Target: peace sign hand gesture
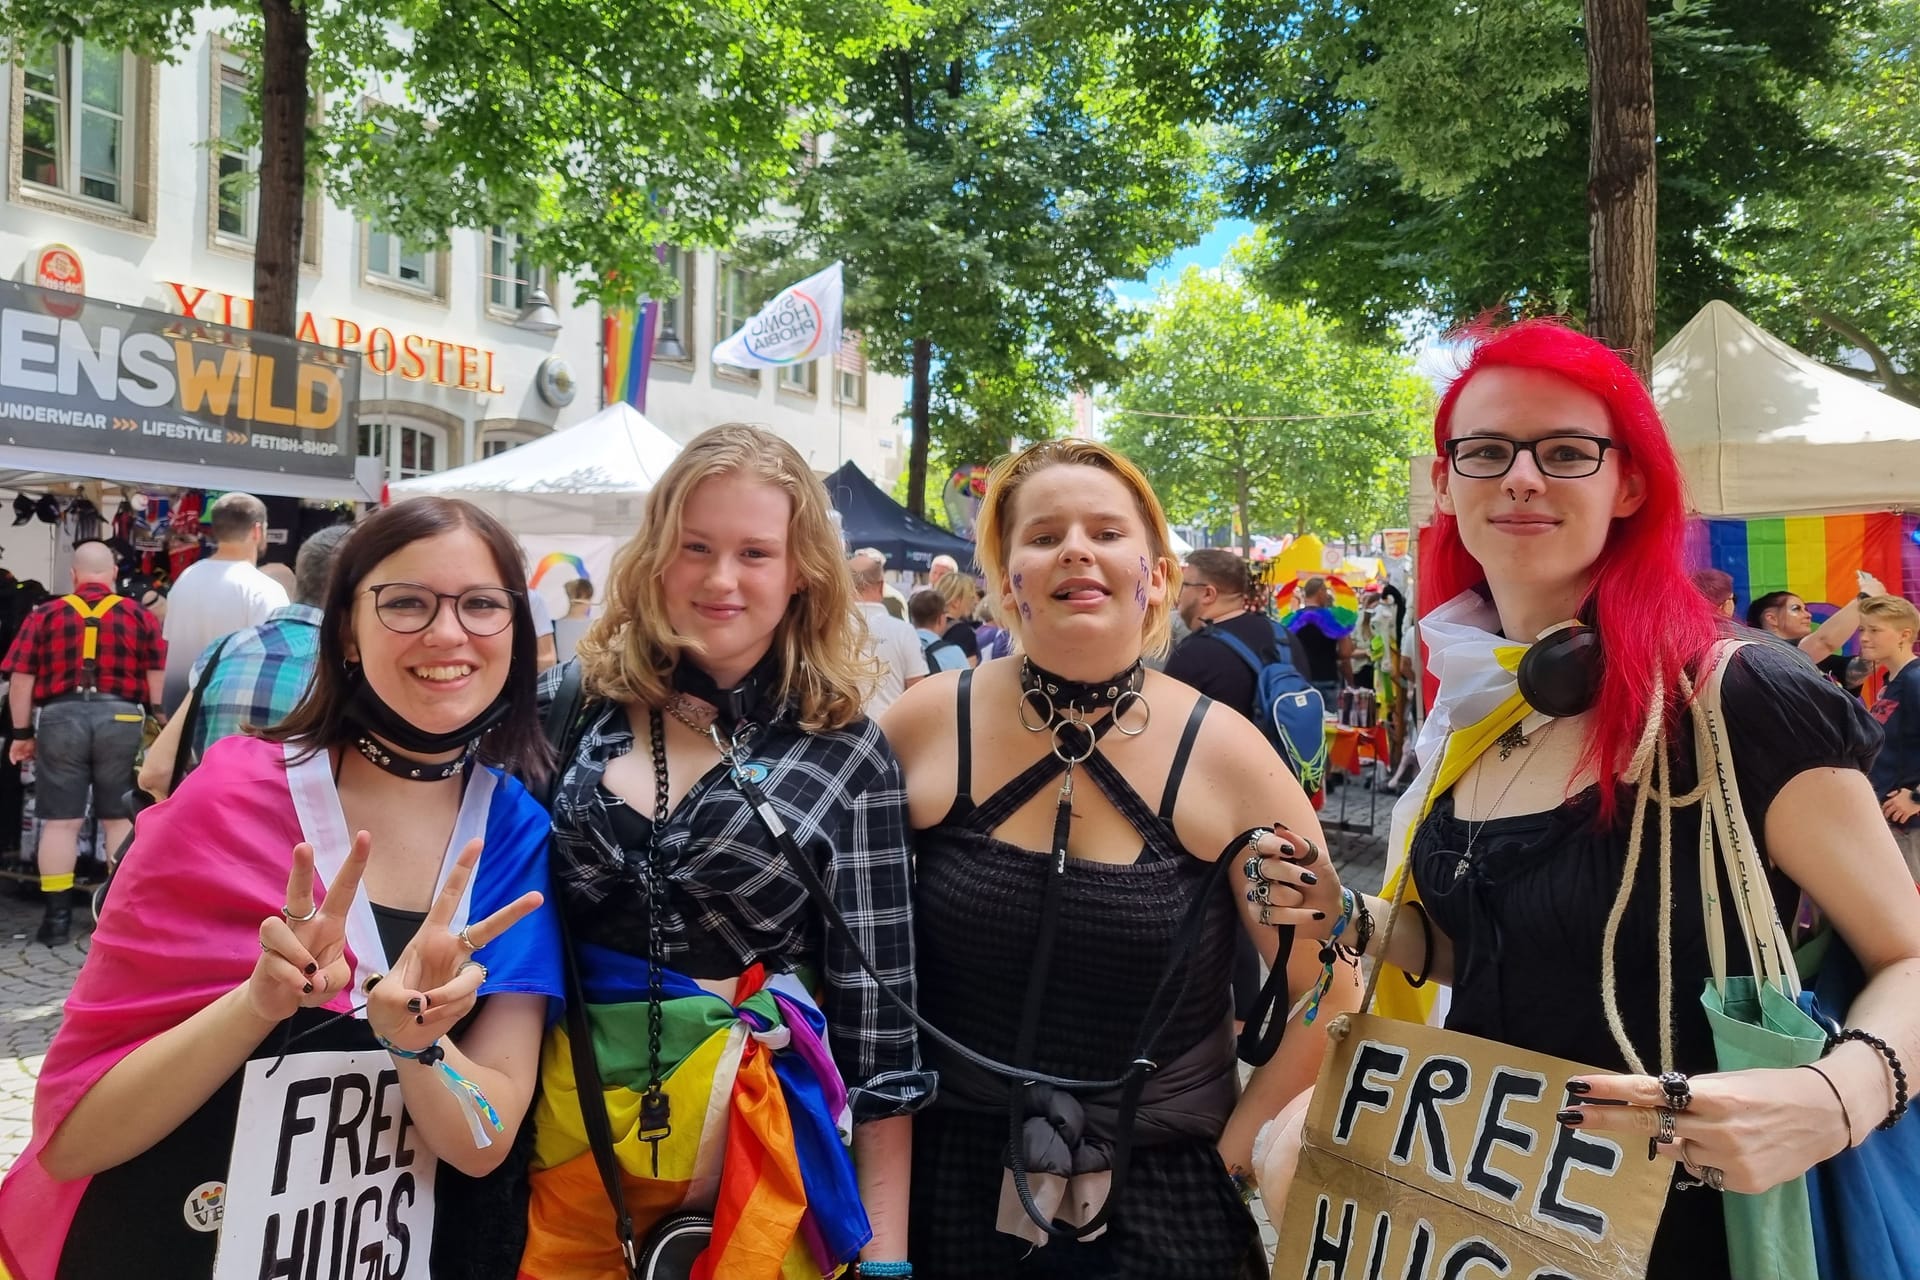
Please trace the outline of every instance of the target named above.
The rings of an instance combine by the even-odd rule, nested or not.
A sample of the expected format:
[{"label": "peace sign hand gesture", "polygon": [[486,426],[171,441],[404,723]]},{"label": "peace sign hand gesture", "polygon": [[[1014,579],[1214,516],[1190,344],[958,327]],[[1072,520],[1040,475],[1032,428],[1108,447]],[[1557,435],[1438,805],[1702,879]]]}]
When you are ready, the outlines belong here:
[{"label": "peace sign hand gesture", "polygon": [[392,968],[367,995],[367,1020],[374,1033],[392,1046],[416,1053],[445,1035],[474,1008],[487,971],[472,956],[542,905],[542,894],[530,891],[485,918],[456,931],[450,927],[485,842],[476,837],[464,847],[420,928]]},{"label": "peace sign hand gesture", "polygon": [[263,921],[259,929],[260,956],[245,988],[250,1009],[263,1020],[279,1023],[301,1008],[323,1006],[352,981],[345,955],[345,934],[348,912],[357,894],[370,851],[371,837],[364,831],[357,834],[346,859],[326,891],[323,906],[314,906],[315,854],[312,844],[303,842],[295,846],[282,912]]}]

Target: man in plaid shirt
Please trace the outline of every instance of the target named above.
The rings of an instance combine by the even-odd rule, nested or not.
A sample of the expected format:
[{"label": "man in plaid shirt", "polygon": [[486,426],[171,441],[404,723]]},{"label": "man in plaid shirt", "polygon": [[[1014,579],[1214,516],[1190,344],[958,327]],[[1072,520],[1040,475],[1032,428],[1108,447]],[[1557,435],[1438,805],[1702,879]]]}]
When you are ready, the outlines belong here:
[{"label": "man in plaid shirt", "polygon": [[132,816],[129,800],[144,720],[143,706],[159,706],[166,660],[159,621],[136,601],[113,594],[116,560],[105,543],[79,543],[72,556],[73,594],[44,603],[29,616],[0,667],[8,677],[13,739],[8,758],[16,765],[35,759],[37,814],[43,821],[37,852],[45,915],[36,940],[49,946],[67,943],[71,927],[69,892],[73,886],[79,834],[90,794],[108,848],[119,848],[130,831]]},{"label": "man in plaid shirt", "polygon": [[[161,799],[169,793],[177,754],[186,749],[189,770],[196,765],[212,743],[254,727],[263,728],[285,719],[306,693],[318,658],[322,602],[336,554],[352,526],[336,525],[313,534],[296,554],[294,602],[273,612],[261,623],[214,641],[195,661],[188,681],[195,704],[183,704],[175,719],[149,749],[138,779],[141,790]],[[191,742],[180,740],[191,732]]]}]

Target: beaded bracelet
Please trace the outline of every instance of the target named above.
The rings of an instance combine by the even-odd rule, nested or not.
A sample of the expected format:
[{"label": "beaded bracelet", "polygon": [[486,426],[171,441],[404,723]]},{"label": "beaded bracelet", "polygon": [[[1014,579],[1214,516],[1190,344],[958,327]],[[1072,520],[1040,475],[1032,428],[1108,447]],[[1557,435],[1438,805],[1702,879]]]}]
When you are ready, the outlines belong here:
[{"label": "beaded bracelet", "polygon": [[913,1269],[911,1261],[862,1261],[856,1264],[855,1275],[862,1278],[886,1278],[886,1280],[911,1280]]},{"label": "beaded bracelet", "polygon": [[1877,1051],[1886,1061],[1893,1079],[1894,1089],[1894,1104],[1887,1116],[1875,1128],[1882,1130],[1892,1129],[1904,1116],[1908,1108],[1908,1085],[1905,1071],[1897,1054],[1885,1040],[1860,1028],[1847,1028],[1830,1040],[1830,1047],[1850,1040],[1865,1043]]},{"label": "beaded bracelet", "polygon": [[1310,1025],[1315,1021],[1322,1000],[1332,984],[1335,964],[1341,957],[1340,939],[1353,917],[1355,896],[1350,889],[1342,887],[1343,908],[1319,954],[1323,970],[1316,983],[1301,1003],[1304,1007],[1304,1025]]}]

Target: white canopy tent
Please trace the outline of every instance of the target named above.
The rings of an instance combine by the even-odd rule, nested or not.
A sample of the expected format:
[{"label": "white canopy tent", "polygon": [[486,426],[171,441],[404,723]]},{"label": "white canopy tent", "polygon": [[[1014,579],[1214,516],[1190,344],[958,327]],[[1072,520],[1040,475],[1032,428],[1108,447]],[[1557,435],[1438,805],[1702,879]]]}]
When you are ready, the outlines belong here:
[{"label": "white canopy tent", "polygon": [[[1655,354],[1650,386],[1677,453],[1695,513],[1724,518],[1879,511],[1920,506],[1920,410],[1807,357],[1771,335],[1723,301],[1710,302]],[[1416,525],[1430,524],[1432,510],[1431,455],[1411,461],[1410,508]]]},{"label": "white canopy tent", "polygon": [[641,502],[680,451],[680,445],[623,401],[574,426],[460,468],[391,483],[388,490],[393,500],[425,494],[470,500],[496,516],[516,535],[602,534],[624,539],[639,525]]},{"label": "white canopy tent", "polygon": [[1655,355],[1651,385],[1687,478],[1692,503],[1701,516],[1734,517],[1804,513],[1835,514],[1913,506],[1920,497],[1920,410],[1813,360],[1769,334],[1724,302],[1710,302]]}]

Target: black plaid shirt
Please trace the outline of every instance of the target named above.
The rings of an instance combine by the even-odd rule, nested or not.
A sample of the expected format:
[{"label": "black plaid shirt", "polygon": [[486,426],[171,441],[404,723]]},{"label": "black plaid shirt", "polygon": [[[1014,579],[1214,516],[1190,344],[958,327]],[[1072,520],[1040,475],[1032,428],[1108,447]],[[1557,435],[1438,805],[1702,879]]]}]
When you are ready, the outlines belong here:
[{"label": "black plaid shirt", "polygon": [[[694,977],[735,976],[757,961],[776,972],[805,965],[824,978],[829,1048],[848,1086],[852,1113],[857,1122],[910,1113],[932,1099],[936,1077],[921,1066],[915,1027],[883,996],[842,941],[828,927],[724,767],[718,765],[690,789],[669,820],[660,855],[666,878],[661,962]],[[877,728],[864,718],[842,730],[812,734],[778,722],[752,739],[748,760],[768,773],[757,781],[816,870],[878,974],[904,1000],[916,1000],[911,873],[904,786],[897,762]],[[630,810],[600,784],[607,763],[633,749],[636,741],[622,707],[609,704],[589,707],[585,736],[556,789],[554,800],[554,873],[573,937],[632,955],[646,955],[647,911],[642,878],[651,814]],[[542,711],[558,685],[558,667],[541,680]]]},{"label": "black plaid shirt", "polygon": [[[6,675],[25,674],[34,678],[33,698],[37,705],[85,687],[82,667],[86,620],[63,598],[54,598],[37,607],[22,626],[0,667]],[[165,668],[165,646],[158,620],[134,598],[124,598],[100,619],[97,652],[97,688],[103,695],[141,704],[147,701],[146,673]],[[104,585],[86,584],[74,592],[93,606],[111,592]]]}]

